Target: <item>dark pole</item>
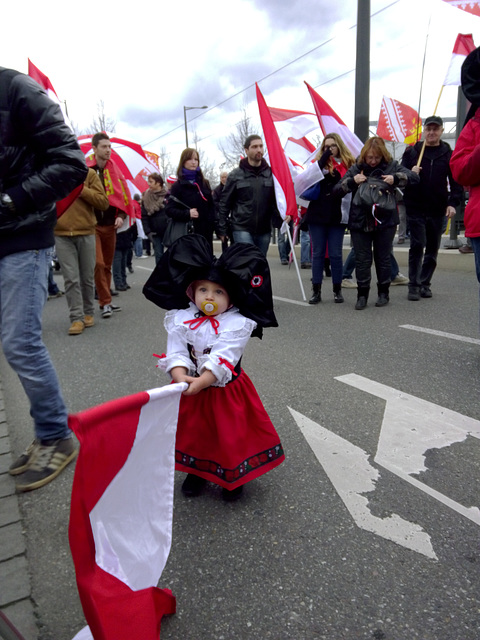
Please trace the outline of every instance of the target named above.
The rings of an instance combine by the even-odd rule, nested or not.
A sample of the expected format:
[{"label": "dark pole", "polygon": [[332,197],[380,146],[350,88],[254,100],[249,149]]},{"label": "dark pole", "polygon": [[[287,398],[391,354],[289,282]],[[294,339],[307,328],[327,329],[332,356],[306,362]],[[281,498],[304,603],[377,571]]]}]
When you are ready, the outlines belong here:
[{"label": "dark pole", "polygon": [[369,99],[370,77],[370,0],[357,0],[357,36],[356,59],[355,88],[355,106],[354,129],[355,133],[364,143],[369,136]]},{"label": "dark pole", "polygon": [[187,109],[184,105],[184,116],[185,134],[186,144],[186,148],[188,148],[188,135],[187,124],[186,111]]}]

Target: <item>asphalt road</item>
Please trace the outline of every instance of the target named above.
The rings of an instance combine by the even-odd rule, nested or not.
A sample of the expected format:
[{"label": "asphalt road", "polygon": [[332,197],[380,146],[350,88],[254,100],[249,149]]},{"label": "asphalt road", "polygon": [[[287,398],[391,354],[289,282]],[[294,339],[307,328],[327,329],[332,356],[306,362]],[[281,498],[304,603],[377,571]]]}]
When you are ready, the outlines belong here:
[{"label": "asphalt road", "polygon": [[[219,488],[211,485],[199,499],[185,500],[180,491],[183,474],[176,474],[173,545],[159,586],[171,588],[177,598],[177,614],[162,621],[161,640],[317,640],[359,640],[365,638],[393,640],[476,640],[480,637],[479,524],[374,462],[385,411],[385,401],[335,378],[353,373],[417,398],[480,421],[480,344],[400,327],[407,325],[478,339],[478,286],[473,272],[436,271],[432,299],[408,303],[406,287],[393,287],[389,306],[377,310],[372,301],[364,312],[354,311],[355,290],[344,290],[345,304],[333,304],[330,279],[324,280],[323,303],[314,307],[286,301],[301,301],[296,274],[283,267],[274,252],[270,260],[279,328],[266,330],[263,340],[251,339],[242,363],[255,384],[286,450],[286,460],[279,468],[246,485],[242,500],[232,504],[222,502]],[[135,274],[128,278],[133,288],[116,299],[123,310],[74,338],[67,335],[69,323],[65,299],[49,300],[44,313],[44,337],[58,371],[70,413],[119,397],[165,384],[168,379],[156,369],[151,353],[161,353],[165,345],[162,311],[142,297],[141,289],[153,266],[153,259],[134,261]],[[67,537],[70,492],[74,468],[72,464],[58,479],[41,489],[19,497],[41,640],[70,640],[85,623],[77,592]],[[377,522],[395,514],[427,534],[436,559],[358,526],[288,407],[364,452],[367,463],[381,474],[368,492],[363,490],[364,508]],[[480,442],[470,436],[430,449],[425,458],[426,471],[415,476],[424,485],[466,507],[479,506]],[[1,356],[0,363],[10,435],[15,454],[32,439],[31,421],[23,390]],[[344,475],[348,494],[363,491],[354,464]],[[300,272],[308,289],[309,271]]]}]

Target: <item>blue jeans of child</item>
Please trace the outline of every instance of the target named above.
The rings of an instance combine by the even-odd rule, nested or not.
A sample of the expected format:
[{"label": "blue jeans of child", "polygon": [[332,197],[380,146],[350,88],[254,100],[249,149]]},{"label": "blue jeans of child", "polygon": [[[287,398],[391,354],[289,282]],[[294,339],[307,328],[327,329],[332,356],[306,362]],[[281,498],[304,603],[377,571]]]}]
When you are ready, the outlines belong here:
[{"label": "blue jeans of child", "polygon": [[247,231],[239,230],[241,231],[233,231],[234,242],[242,243],[253,244],[259,248],[262,253],[266,256],[267,254],[271,236],[271,233],[269,232],[265,234],[252,234]]},{"label": "blue jeans of child", "polygon": [[46,347],[42,340],[42,311],[47,298],[48,272],[54,248],[49,249],[31,250],[8,255],[0,259],[0,336],[5,358],[17,374],[30,402],[36,437],[42,440],[53,440],[70,437],[71,433],[67,424],[67,412],[61,392],[57,375]]}]

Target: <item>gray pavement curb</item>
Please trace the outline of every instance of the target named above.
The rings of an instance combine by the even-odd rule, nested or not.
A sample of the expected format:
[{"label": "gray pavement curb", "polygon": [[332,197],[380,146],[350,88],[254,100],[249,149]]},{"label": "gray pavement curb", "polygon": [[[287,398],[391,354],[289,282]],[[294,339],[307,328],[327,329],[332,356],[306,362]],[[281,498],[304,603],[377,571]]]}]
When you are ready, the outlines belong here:
[{"label": "gray pavement curb", "polygon": [[22,529],[21,516],[13,478],[7,472],[12,460],[10,440],[4,408],[3,391],[0,383],[0,608],[27,640],[38,640],[38,631],[31,594],[30,580],[24,533]]}]

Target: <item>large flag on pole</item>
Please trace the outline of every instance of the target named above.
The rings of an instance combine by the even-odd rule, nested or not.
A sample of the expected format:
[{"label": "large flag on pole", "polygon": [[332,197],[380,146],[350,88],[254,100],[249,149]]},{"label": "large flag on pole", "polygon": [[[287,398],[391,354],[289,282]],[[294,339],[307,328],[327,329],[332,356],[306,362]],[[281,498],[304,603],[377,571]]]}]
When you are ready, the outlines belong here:
[{"label": "large flag on pole", "polygon": [[475,49],[475,45],[473,39],[472,34],[458,34],[454,46],[451,60],[444,81],[444,86],[448,85],[459,86],[461,85],[461,67],[469,53]]},{"label": "large flag on pole", "polygon": [[[40,85],[45,91],[51,100],[59,106],[66,124],[73,133],[73,128],[66,112],[65,103],[60,101],[52,84],[47,76],[43,73],[28,59],[28,75]],[[83,188],[83,183],[73,190],[70,194],[60,201],[56,202],[57,217],[61,216],[75,200],[80,194]]]},{"label": "large flag on pole", "polygon": [[186,387],[185,383],[179,383],[121,398],[71,416],[68,422],[81,443],[72,490],[69,536],[80,598],[89,629],[85,628],[76,636],[77,640],[131,640],[136,637],[145,640],[158,640],[162,615],[175,613],[175,598],[170,590],[156,587],[170,552],[172,529],[175,434],[181,393]]},{"label": "large flag on pole", "polygon": [[465,11],[477,16],[480,16],[480,0],[443,0],[451,6]]},{"label": "large flag on pole", "polygon": [[400,142],[408,144],[415,144],[421,136],[421,120],[418,113],[411,107],[397,100],[383,96],[377,129],[377,135],[385,140]]},{"label": "large flag on pole", "polygon": [[279,212],[283,219],[287,216],[294,218],[297,210],[296,199],[291,175],[285,154],[277,132],[271,115],[264,98],[257,84],[256,85],[256,92],[261,122],[264,134],[274,181],[276,199]]},{"label": "large flag on pole", "polygon": [[358,156],[363,146],[361,141],[345,124],[342,120],[319,94],[306,82],[305,82],[313,102],[316,114],[324,136],[329,133],[337,133],[341,138],[354,157]]}]

